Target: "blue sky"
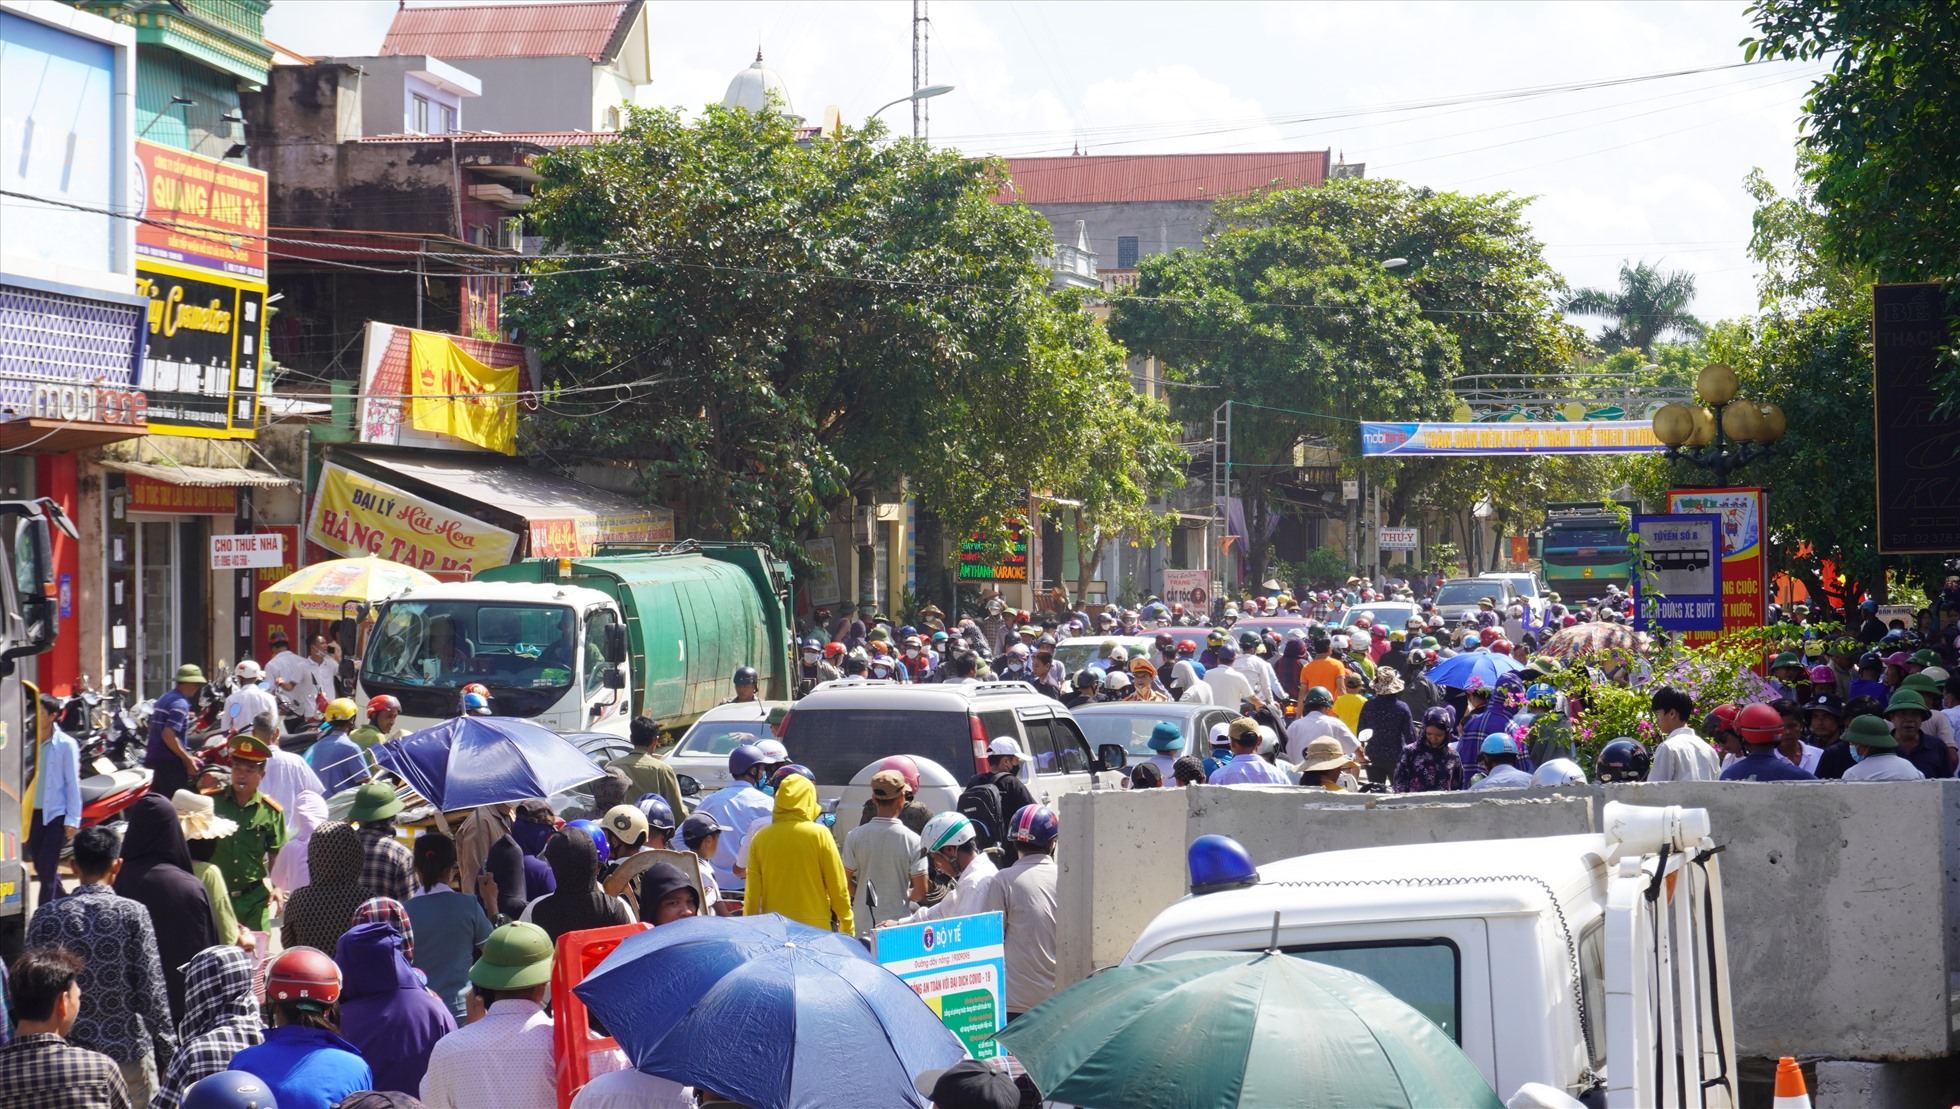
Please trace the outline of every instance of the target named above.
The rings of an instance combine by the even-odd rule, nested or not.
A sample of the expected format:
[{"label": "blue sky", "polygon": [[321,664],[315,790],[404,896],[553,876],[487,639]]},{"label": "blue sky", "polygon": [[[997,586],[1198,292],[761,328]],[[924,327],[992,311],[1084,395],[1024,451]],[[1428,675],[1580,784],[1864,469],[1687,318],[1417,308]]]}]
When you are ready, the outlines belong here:
[{"label": "blue sky", "polygon": [[[1549,92],[1494,101],[1437,105],[1464,96],[1734,64],[1749,28],[1742,3],[1134,3],[932,2],[930,80],[958,87],[932,103],[932,140],[978,154],[1149,153],[1333,148],[1369,172],[1439,188],[1534,196],[1529,215],[1553,262],[1576,286],[1610,285],[1623,258],[1644,258],[1697,275],[1697,314],[1712,320],[1755,310],[1754,268],[1745,255],[1752,207],[1741,182],[1753,166],[1787,189],[1801,104],[1817,64],[1777,63],[1589,90]],[[715,100],[760,46],[791,91],[797,110],[814,119],[830,104],[855,119],[910,89],[909,0],[652,3],[655,78],[647,102],[691,109]],[[267,37],[303,54],[375,53],[397,5],[393,0],[277,0],[267,17]],[[884,117],[900,128],[910,124],[902,106]]]}]

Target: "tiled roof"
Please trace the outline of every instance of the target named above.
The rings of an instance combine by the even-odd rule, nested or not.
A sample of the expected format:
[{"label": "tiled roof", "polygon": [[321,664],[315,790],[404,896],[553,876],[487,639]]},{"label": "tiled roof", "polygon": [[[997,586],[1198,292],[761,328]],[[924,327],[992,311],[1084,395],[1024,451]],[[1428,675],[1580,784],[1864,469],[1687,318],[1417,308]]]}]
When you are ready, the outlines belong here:
[{"label": "tiled roof", "polygon": [[503,57],[546,57],[583,55],[595,62],[609,62],[616,53],[641,6],[640,0],[603,0],[584,2],[418,7],[403,7],[397,10],[380,50],[381,55],[428,55],[444,59]]},{"label": "tiled roof", "polygon": [[1029,204],[1100,203],[1201,200],[1242,193],[1275,185],[1319,185],[1326,178],[1330,159],[1328,150],[1229,154],[1200,154],[1028,157],[1007,159],[1008,172],[1017,193],[1002,194],[1001,200],[1019,199]]}]

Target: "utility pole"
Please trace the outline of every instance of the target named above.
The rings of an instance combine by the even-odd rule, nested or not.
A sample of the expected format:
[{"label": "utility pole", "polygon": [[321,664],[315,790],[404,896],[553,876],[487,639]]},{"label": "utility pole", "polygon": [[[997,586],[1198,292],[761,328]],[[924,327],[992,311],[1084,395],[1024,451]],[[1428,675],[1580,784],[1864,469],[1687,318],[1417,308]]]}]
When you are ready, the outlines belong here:
[{"label": "utility pole", "polygon": [[928,54],[930,25],[927,0],[913,0],[912,88],[915,97],[912,101],[912,131],[914,139],[925,139],[929,132],[929,110],[924,99],[916,98],[916,92],[930,83]]}]

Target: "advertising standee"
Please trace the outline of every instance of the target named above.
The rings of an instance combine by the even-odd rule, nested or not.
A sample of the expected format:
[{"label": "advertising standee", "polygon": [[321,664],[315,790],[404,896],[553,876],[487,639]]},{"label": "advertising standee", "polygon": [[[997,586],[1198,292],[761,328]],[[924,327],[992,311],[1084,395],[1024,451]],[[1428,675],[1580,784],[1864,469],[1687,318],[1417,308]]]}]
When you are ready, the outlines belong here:
[{"label": "advertising standee", "polygon": [[1000,1050],[991,1037],[1005,1024],[1003,915],[996,912],[943,919],[923,924],[882,927],[874,932],[874,958],[912,988],[959,1038],[975,1059],[993,1058]]},{"label": "advertising standee", "polygon": [[1766,568],[1766,503],[1761,488],[1703,489],[1671,489],[1666,503],[1671,514],[1710,515],[1717,517],[1722,553],[1719,584],[1722,617],[1719,629],[1686,633],[1685,640],[1690,646],[1711,642],[1721,633],[1761,627],[1765,624],[1768,582]]}]

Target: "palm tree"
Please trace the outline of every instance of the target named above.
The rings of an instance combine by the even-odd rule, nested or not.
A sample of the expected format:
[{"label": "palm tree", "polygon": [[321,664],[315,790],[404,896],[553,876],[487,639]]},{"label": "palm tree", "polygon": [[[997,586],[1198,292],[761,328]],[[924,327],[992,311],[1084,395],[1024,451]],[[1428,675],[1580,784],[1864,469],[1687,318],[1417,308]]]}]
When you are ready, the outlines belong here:
[{"label": "palm tree", "polygon": [[1615,320],[1600,335],[1602,345],[1632,347],[1651,357],[1651,345],[1669,331],[1693,340],[1705,334],[1704,324],[1686,310],[1695,295],[1695,280],[1692,274],[1682,270],[1665,273],[1643,260],[1636,264],[1621,264],[1618,290],[1584,289],[1573,292],[1562,307],[1569,313]]}]

